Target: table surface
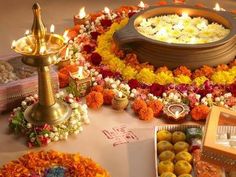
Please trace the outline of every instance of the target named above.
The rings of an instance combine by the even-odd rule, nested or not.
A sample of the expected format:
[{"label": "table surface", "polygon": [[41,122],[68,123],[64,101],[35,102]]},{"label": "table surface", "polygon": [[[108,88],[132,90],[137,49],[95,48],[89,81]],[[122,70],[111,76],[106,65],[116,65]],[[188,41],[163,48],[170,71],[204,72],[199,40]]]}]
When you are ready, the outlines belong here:
[{"label": "table surface", "polygon": [[[31,149],[36,151],[41,150],[47,150],[51,149],[66,152],[76,153],[78,152],[85,156],[90,157],[109,171],[112,177],[155,177],[154,152],[154,126],[166,123],[159,119],[155,119],[149,122],[145,122],[138,119],[131,111],[127,112],[117,112],[108,107],[103,106],[100,110],[96,111],[89,110],[89,116],[91,121],[91,125],[85,125],[82,133],[76,136],[69,137],[67,141],[52,143],[46,147]],[[12,0],[5,1],[1,0],[0,5],[0,40],[0,56],[12,54],[10,47],[11,41],[22,36],[26,29],[31,27],[32,21],[32,16],[31,7],[34,1],[32,0],[26,0],[22,1]],[[38,0],[43,10],[44,21],[46,25],[55,24],[57,33],[62,33],[64,29],[73,25],[72,16],[77,13],[82,6],[85,6],[88,11],[95,11],[101,9],[105,6],[113,8],[126,4],[138,4],[137,0],[121,1],[116,1],[102,0],[97,1],[87,0],[72,0],[68,1],[64,0],[52,0],[48,1],[42,0]],[[13,135],[8,135],[8,114],[4,115],[0,115],[0,166],[12,160],[29,151],[28,147],[25,144],[23,138],[18,138]],[[104,130],[109,132],[114,128],[123,128],[132,133],[136,138],[130,142],[114,146],[114,142],[119,142],[117,138],[112,139],[108,139],[103,132]],[[235,0],[218,0],[222,7],[230,10],[236,8],[236,4]],[[198,2],[203,2],[213,8],[216,1],[212,0],[207,1],[201,0],[189,0],[188,4],[195,4]],[[156,2],[156,1],[144,1],[150,4]],[[188,124],[192,124],[192,122],[184,122]]]}]

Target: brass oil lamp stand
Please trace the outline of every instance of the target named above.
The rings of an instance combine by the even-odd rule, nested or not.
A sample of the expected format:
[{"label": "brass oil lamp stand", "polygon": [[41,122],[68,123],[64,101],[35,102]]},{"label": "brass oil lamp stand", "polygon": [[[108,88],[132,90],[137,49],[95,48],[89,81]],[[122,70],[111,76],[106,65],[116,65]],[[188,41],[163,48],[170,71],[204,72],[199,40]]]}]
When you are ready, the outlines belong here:
[{"label": "brass oil lamp stand", "polygon": [[22,61],[24,64],[32,66],[37,67],[38,75],[38,87],[39,101],[26,109],[24,113],[24,116],[27,121],[35,125],[42,125],[46,124],[53,125],[57,125],[67,120],[70,116],[72,111],[68,104],[60,100],[56,100],[53,92],[53,88],[51,79],[50,74],[50,66],[57,63],[57,56],[58,52],[62,50],[65,46],[63,37],[59,35],[51,33],[47,33],[41,18],[41,9],[38,3],[35,3],[32,8],[34,15],[34,19],[32,27],[32,33],[21,38],[16,41],[12,47],[15,51],[23,56]]}]

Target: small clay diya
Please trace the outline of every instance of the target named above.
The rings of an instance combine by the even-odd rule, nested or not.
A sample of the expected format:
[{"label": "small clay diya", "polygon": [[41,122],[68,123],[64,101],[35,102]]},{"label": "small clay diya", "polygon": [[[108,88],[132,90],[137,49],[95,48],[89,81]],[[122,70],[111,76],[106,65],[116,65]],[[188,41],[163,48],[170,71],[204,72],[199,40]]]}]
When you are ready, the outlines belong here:
[{"label": "small clay diya", "polygon": [[180,120],[185,118],[188,114],[190,110],[188,106],[186,104],[180,103],[169,103],[165,105],[163,109],[163,112],[166,117],[173,120]]},{"label": "small clay diya", "polygon": [[119,111],[122,111],[127,108],[127,107],[129,103],[128,97],[124,94],[119,94],[115,95],[115,96],[112,101],[112,108]]}]

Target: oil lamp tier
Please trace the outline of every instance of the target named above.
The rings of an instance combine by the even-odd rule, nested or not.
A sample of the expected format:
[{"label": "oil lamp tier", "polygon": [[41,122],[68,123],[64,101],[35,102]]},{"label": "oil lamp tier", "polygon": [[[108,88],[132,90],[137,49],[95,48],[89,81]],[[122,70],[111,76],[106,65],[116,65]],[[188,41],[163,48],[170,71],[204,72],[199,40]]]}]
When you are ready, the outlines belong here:
[{"label": "oil lamp tier", "polygon": [[23,56],[22,62],[33,67],[37,67],[38,73],[38,82],[39,86],[38,88],[39,98],[39,102],[34,104],[26,109],[24,115],[27,121],[36,125],[40,125],[47,124],[55,125],[59,124],[63,122],[70,117],[71,113],[71,108],[65,103],[61,101],[55,99],[53,91],[52,81],[50,75],[50,66],[55,64],[58,62],[57,57],[58,52],[64,48],[65,46],[63,37],[59,35],[51,33],[46,33],[44,25],[41,18],[41,10],[40,6],[36,2],[33,6],[34,19],[32,27],[32,33],[27,32],[25,36],[15,41],[12,47],[15,51]]}]

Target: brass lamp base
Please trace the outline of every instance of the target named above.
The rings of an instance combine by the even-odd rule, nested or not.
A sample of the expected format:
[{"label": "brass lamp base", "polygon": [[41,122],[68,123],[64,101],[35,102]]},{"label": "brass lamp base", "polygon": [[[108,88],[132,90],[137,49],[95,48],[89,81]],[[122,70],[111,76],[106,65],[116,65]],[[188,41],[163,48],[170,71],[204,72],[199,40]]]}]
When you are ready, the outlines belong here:
[{"label": "brass lamp base", "polygon": [[38,103],[34,104],[26,109],[24,113],[24,116],[27,121],[35,125],[45,125],[43,124],[57,125],[64,122],[71,116],[72,110],[70,106],[66,103],[62,101],[58,100],[57,100],[55,104],[51,106],[43,106]]}]

